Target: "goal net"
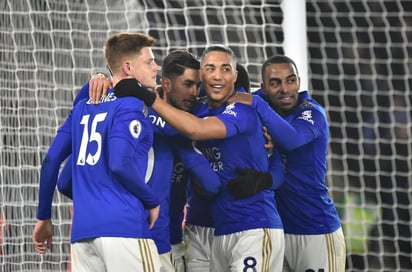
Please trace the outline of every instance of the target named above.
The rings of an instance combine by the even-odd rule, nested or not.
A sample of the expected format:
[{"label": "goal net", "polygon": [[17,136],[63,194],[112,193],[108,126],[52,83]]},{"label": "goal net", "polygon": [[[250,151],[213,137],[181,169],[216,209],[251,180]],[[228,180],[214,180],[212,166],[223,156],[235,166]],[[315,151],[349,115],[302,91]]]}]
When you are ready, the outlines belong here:
[{"label": "goal net", "polygon": [[329,117],[331,138],[329,151],[328,182],[335,202],[339,210],[347,242],[347,267],[349,271],[406,271],[412,268],[411,230],[412,196],[412,187],[411,88],[411,48],[409,42],[412,36],[412,2],[398,0],[322,1],[309,0],[307,4],[307,28],[310,81],[313,96],[325,107]]},{"label": "goal net", "polygon": [[303,77],[307,76],[310,92],[326,109],[330,123],[331,138],[329,151],[327,184],[341,216],[347,243],[347,270],[399,271],[411,267],[411,174],[411,111],[409,41],[412,35],[412,6],[405,0],[340,0],[334,1],[306,0],[306,18],[297,12],[295,22],[307,22],[306,36],[308,44],[295,43],[292,50],[285,42],[285,37],[302,34],[285,25],[285,7],[280,0],[125,0],[121,1],[111,0],[4,0],[0,5],[0,63],[0,132],[0,260],[1,271],[70,271],[69,254],[71,202],[59,193],[55,194],[52,219],[54,227],[53,247],[45,256],[35,253],[31,240],[37,209],[39,172],[42,160],[57,130],[71,109],[73,99],[79,89],[95,71],[106,71],[102,47],[108,35],[121,31],[135,31],[153,35],[157,40],[154,51],[158,64],[167,53],[174,49],[186,49],[198,55],[210,44],[221,43],[231,47],[250,74],[252,88],[258,88],[260,83],[260,66],[267,57],[275,54],[307,52],[307,59],[297,59]]}]

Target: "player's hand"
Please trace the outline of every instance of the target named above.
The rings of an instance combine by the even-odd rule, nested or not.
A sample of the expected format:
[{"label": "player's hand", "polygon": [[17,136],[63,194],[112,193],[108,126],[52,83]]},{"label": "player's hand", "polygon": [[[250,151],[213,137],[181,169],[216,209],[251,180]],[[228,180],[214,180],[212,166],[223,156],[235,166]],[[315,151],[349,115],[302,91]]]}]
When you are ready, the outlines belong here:
[{"label": "player's hand", "polygon": [[272,154],[274,146],[274,144],[270,135],[268,132],[267,127],[263,126],[263,129],[264,137],[266,140],[266,142],[264,146],[266,150],[267,150],[269,154]]},{"label": "player's hand", "polygon": [[160,205],[159,205],[154,208],[150,209],[149,210],[149,216],[148,218],[149,228],[152,229],[154,225],[158,218],[160,209]]},{"label": "player's hand", "polygon": [[238,168],[236,169],[240,176],[230,180],[227,186],[230,193],[234,196],[238,198],[244,198],[249,197],[255,194],[271,187],[273,182],[272,177],[270,173],[258,171],[254,169],[250,168]]},{"label": "player's hand", "polygon": [[109,88],[112,87],[112,83],[110,79],[105,75],[102,73],[97,73],[92,76],[92,77],[89,82],[89,97],[92,101],[94,104],[98,104],[101,98],[106,98],[107,94]]},{"label": "player's hand", "polygon": [[251,106],[253,101],[253,95],[246,93],[237,91],[234,95],[229,98],[227,104],[236,103],[242,103]]},{"label": "player's hand", "polygon": [[144,87],[134,78],[127,78],[119,81],[114,87],[114,92],[115,96],[120,98],[121,97],[132,96],[137,98],[143,101],[146,105],[150,107],[154,102],[157,96],[156,93],[148,90]]},{"label": "player's hand", "polygon": [[35,249],[38,253],[45,254],[47,249],[50,249],[52,244],[52,224],[50,219],[48,220],[38,220],[33,231],[32,238],[33,243]]}]

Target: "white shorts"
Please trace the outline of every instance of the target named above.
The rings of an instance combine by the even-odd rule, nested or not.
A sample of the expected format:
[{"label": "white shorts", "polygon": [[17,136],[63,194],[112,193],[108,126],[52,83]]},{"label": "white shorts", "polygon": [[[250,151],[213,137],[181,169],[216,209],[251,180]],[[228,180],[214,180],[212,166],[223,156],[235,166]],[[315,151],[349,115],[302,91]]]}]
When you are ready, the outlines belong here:
[{"label": "white shorts", "polygon": [[341,228],[331,234],[313,235],[301,235],[285,234],[285,254],[284,271],[288,272],[297,271],[313,271],[336,272],[341,272],[345,271],[346,249],[344,237],[342,229]]},{"label": "white shorts", "polygon": [[183,239],[186,246],[185,255],[186,269],[187,271],[206,272],[210,272],[210,262],[211,246],[214,238],[214,228],[203,227],[194,225],[186,224],[184,228]]},{"label": "white shorts", "polygon": [[161,272],[175,272],[174,261],[173,261],[171,252],[167,252],[159,255],[161,264]]},{"label": "white shorts", "polygon": [[172,255],[173,263],[175,270],[175,272],[186,272],[185,261],[185,253],[186,247],[184,242],[183,242],[176,244],[172,245]]},{"label": "white shorts", "polygon": [[284,252],[284,234],[283,229],[253,229],[251,230],[243,231],[227,235],[215,236],[212,247],[211,267],[211,271],[215,272],[228,271],[236,272],[243,271],[247,272],[262,271],[268,272],[277,271],[282,271]]},{"label": "white shorts", "polygon": [[98,272],[105,271],[109,272],[128,271],[142,271],[159,272],[161,266],[157,248],[153,240],[149,239],[126,238],[116,237],[102,237],[98,238],[82,240],[71,244],[71,259],[72,271],[81,272]]}]

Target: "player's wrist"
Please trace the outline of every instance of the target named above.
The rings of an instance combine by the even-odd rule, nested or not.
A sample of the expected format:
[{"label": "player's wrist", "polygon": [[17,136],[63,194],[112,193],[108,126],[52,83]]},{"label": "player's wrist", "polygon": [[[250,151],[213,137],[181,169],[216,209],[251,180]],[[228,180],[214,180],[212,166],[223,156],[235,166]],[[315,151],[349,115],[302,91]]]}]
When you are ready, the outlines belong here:
[{"label": "player's wrist", "polygon": [[143,101],[146,105],[150,107],[154,102],[155,101],[157,96],[155,92],[150,91],[143,87],[136,79],[132,78],[125,78],[127,79],[123,79],[116,84],[114,88],[116,97],[120,97],[131,96],[135,97]]},{"label": "player's wrist", "polygon": [[103,77],[109,79],[110,79],[109,75],[108,74],[101,71],[99,71],[95,72],[92,76],[93,77]]}]

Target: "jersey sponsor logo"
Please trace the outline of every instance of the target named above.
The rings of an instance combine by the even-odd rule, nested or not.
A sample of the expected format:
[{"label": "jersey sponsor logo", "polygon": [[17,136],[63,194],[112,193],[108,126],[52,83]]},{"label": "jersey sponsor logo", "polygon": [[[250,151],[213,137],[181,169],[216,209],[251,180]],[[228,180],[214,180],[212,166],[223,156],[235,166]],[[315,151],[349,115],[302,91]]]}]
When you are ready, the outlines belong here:
[{"label": "jersey sponsor logo", "polygon": [[171,180],[172,183],[180,183],[184,181],[184,172],[185,170],[184,165],[183,163],[179,161],[180,162],[175,163]]},{"label": "jersey sponsor logo", "polygon": [[312,110],[306,110],[301,113],[301,116],[297,117],[297,119],[302,120],[304,120],[312,124],[312,126],[315,122],[312,118]]},{"label": "jersey sponsor logo", "polygon": [[149,115],[149,117],[151,120],[153,125],[157,126],[158,127],[164,128],[166,126],[166,122],[159,116],[153,115]]},{"label": "jersey sponsor logo", "polygon": [[237,116],[237,112],[232,110],[235,108],[235,104],[233,103],[228,105],[227,105],[225,109],[222,114],[226,114],[233,115],[235,117]]},{"label": "jersey sponsor logo", "polygon": [[201,147],[200,150],[203,155],[207,158],[213,171],[217,172],[219,171],[223,171],[224,169],[223,161],[221,159],[222,156],[219,148],[215,146],[211,146],[209,147]]},{"label": "jersey sponsor logo", "polygon": [[139,120],[134,120],[130,122],[129,126],[129,130],[133,138],[138,139],[140,135],[142,130],[142,126]]}]

